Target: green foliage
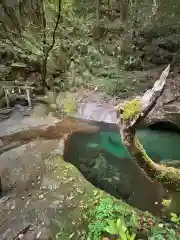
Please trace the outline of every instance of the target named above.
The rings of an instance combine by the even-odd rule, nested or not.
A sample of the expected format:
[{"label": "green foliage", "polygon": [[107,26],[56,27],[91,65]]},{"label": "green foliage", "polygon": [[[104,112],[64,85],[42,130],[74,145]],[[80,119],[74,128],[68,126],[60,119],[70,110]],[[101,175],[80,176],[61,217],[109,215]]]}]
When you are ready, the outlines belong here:
[{"label": "green foliage", "polygon": [[107,225],[107,224],[104,220],[103,222],[99,221],[95,221],[97,222],[92,222],[89,226],[88,232],[88,236],[87,240],[100,240],[101,238],[102,233],[104,229]]},{"label": "green foliage", "polygon": [[171,215],[171,221],[175,223],[180,224],[180,216],[176,216],[178,215],[174,213],[169,214]]},{"label": "green foliage", "polygon": [[128,229],[122,216],[121,218],[120,218],[116,221],[111,220],[107,220],[108,224],[108,226],[103,229],[106,231],[106,232],[111,234],[112,235],[116,235],[118,236],[117,240],[134,240],[136,236],[137,235],[133,233],[131,234]]},{"label": "green foliage", "polygon": [[165,240],[163,239],[172,240],[178,240],[180,239],[178,235],[177,237],[175,230],[171,229],[170,229],[162,224],[161,225],[159,224],[160,226],[152,228],[152,230],[151,230],[149,235],[150,235],[148,239],[151,240]]},{"label": "green foliage", "polygon": [[120,97],[124,94],[127,94],[130,89],[129,86],[128,87],[126,83],[123,78],[124,77],[116,77],[118,78],[112,77],[114,78],[109,78],[105,80],[104,86],[104,90],[110,95],[112,96],[116,96]]},{"label": "green foliage", "polygon": [[[127,78],[126,73],[130,70],[138,70],[142,67],[141,56],[142,52],[136,52],[132,46],[136,46],[132,42],[132,29],[138,33],[143,31],[148,37],[155,34],[159,36],[158,40],[153,38],[153,44],[155,40],[157,45],[159,44],[165,47],[178,49],[179,37],[178,28],[173,27],[179,18],[179,1],[176,0],[171,4],[166,3],[159,0],[153,1],[128,1],[128,24],[124,26],[119,20],[119,16],[113,16],[114,5],[115,1],[103,1],[102,5],[102,9],[109,9],[108,13],[101,12],[99,32],[102,28],[106,30],[106,34],[97,39],[96,33],[93,30],[96,23],[96,13],[97,1],[78,0],[63,0],[62,5],[61,22],[57,30],[56,37],[56,42],[53,50],[60,56],[62,53],[61,48],[67,55],[68,60],[73,56],[75,63],[75,70],[65,68],[65,72],[62,77],[62,64],[56,64],[57,61],[53,59],[53,55],[48,58],[48,74],[58,75],[54,81],[57,83],[59,90],[69,89],[81,86],[92,89],[97,86],[99,90],[106,91],[108,94],[121,96],[131,94],[136,91],[138,92],[147,87],[150,81],[139,81],[133,82],[134,78]],[[22,33],[15,36],[10,31],[6,33],[7,37],[3,34],[0,45],[2,49],[9,51],[13,50],[17,58],[23,59],[27,58],[41,63],[43,54],[43,38],[42,17],[40,12],[36,9],[28,11],[27,20],[25,15],[21,15],[17,10],[18,21],[22,27]],[[52,34],[54,27],[54,21],[56,18],[58,6],[58,0],[46,0],[44,2],[46,21],[46,29],[47,45],[49,46],[52,41]],[[174,44],[172,46],[173,35],[166,31],[167,27],[161,28],[162,24],[168,23],[168,21],[173,23],[171,27],[177,36]],[[164,44],[164,34],[166,34],[167,44]],[[118,66],[118,58],[122,58],[120,63]],[[23,5],[23,9],[26,9],[26,5]],[[120,29],[124,29],[123,33]]]},{"label": "green foliage", "polygon": [[163,198],[162,203],[165,207],[169,205],[170,201],[171,200],[164,199]]},{"label": "green foliage", "polygon": [[113,198],[107,197],[101,200],[99,205],[95,208],[94,213],[94,215],[98,218],[96,219],[102,220],[108,218],[112,218],[118,215],[117,214],[117,213],[121,213],[123,215],[125,214],[126,210],[123,206],[115,204],[113,200],[111,199]]},{"label": "green foliage", "polygon": [[101,240],[103,237],[111,235],[112,236],[117,236],[114,239],[122,240],[139,239],[139,231],[145,235],[147,240],[165,240],[163,239],[172,240],[180,240],[180,231],[178,234],[179,228],[179,219],[177,219],[177,216],[173,215],[175,223],[171,223],[163,222],[162,220],[152,216],[152,215],[147,212],[141,212],[134,209],[128,205],[111,197],[105,196],[101,190],[99,195],[99,191],[95,191],[94,194],[96,205],[96,207],[89,205],[89,221],[90,221],[87,234],[88,240]]},{"label": "green foliage", "polygon": [[[89,240],[99,240],[103,232],[109,232],[112,230],[117,233],[112,233],[114,234],[118,234],[123,232],[126,236],[127,238],[124,239],[131,240],[130,235],[134,230],[137,227],[138,219],[135,214],[136,213],[125,204],[119,204],[119,202],[114,200],[110,197],[103,197],[101,196],[99,203],[94,210],[95,211],[92,211],[90,215],[91,223],[89,224],[88,237]],[[131,233],[128,232],[130,231]]]},{"label": "green foliage", "polygon": [[75,99],[74,99],[69,96],[70,97],[67,97],[64,101],[64,112],[67,114],[72,114],[76,112],[76,106]]},{"label": "green foliage", "polygon": [[124,62],[124,67],[126,70],[130,70],[139,69],[142,67],[141,64],[141,59],[138,57],[130,55],[131,56],[128,56],[126,60]]}]

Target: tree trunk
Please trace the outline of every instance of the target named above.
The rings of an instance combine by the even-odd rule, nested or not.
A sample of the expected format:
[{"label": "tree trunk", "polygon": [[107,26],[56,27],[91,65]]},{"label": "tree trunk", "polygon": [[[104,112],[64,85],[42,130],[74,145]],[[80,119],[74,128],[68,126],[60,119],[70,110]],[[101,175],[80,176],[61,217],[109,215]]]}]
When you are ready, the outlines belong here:
[{"label": "tree trunk", "polygon": [[143,147],[139,141],[136,135],[136,129],[139,124],[155,106],[157,100],[162,93],[170,70],[170,66],[168,66],[163,72],[160,77],[160,79],[156,81],[152,89],[148,90],[141,99],[136,99],[131,101],[124,104],[124,106],[120,105],[117,106],[118,123],[122,140],[125,146],[131,155],[133,159],[152,181],[157,181],[161,183],[167,190],[170,190],[172,198],[168,206],[168,210],[180,214],[180,208],[178,203],[180,200],[180,170],[172,167],[167,167],[163,165],[157,164],[152,161],[146,153]]},{"label": "tree trunk", "polygon": [[128,7],[126,1],[127,0],[116,0],[116,8],[120,13],[120,18],[122,22],[125,22],[127,20],[128,16]]}]

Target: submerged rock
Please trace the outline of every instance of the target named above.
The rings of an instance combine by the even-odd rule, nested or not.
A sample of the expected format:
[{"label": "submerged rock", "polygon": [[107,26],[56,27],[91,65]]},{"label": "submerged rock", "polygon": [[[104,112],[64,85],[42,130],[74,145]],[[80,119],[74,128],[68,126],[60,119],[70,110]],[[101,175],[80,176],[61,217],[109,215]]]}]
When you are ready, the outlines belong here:
[{"label": "submerged rock", "polygon": [[[161,201],[166,193],[162,186],[156,182],[152,182],[131,158],[126,151],[122,144],[116,124],[101,123],[95,122],[89,122],[89,124],[100,129],[93,132],[77,132],[73,134],[65,141],[64,160],[69,162],[76,166],[86,179],[98,188],[102,189],[116,197],[121,199],[133,206],[145,211],[149,211],[153,213],[159,212],[161,208]],[[152,156],[156,156],[157,161],[161,160],[160,151],[158,154],[151,152]],[[146,147],[150,144],[146,141]]]}]

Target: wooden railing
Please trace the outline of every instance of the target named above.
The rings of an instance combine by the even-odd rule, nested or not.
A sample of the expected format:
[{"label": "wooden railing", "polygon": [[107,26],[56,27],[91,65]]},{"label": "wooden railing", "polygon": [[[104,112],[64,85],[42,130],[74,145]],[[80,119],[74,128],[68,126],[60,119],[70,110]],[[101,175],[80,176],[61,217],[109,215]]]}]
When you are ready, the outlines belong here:
[{"label": "wooden railing", "polygon": [[32,99],[31,95],[34,88],[32,85],[34,83],[30,82],[22,82],[24,83],[16,82],[18,83],[10,81],[6,82],[0,83],[0,87],[2,87],[4,91],[5,95],[6,103],[7,108],[10,108],[10,100],[13,96],[17,97],[21,97],[27,99],[29,107],[32,107]]}]

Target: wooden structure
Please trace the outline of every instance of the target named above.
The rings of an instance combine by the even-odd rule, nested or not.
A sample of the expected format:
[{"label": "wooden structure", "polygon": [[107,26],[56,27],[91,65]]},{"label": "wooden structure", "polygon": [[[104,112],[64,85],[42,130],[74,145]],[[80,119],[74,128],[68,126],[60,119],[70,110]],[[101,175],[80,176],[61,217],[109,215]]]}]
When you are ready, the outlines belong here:
[{"label": "wooden structure", "polygon": [[10,108],[10,99],[13,97],[19,97],[27,99],[29,107],[32,107],[31,95],[32,91],[35,88],[31,85],[34,83],[30,82],[25,82],[21,83],[19,82],[10,81],[6,82],[2,83],[4,84],[0,84],[0,87],[2,87],[4,91],[6,100],[6,104],[7,108]]},{"label": "wooden structure", "polygon": [[15,62],[11,64],[11,73],[10,78],[15,80],[13,81],[6,81],[0,82],[0,86],[4,91],[5,95],[6,103],[7,108],[10,108],[10,99],[14,98],[18,98],[27,99],[29,107],[32,107],[31,95],[33,88],[34,90],[33,83],[35,82],[28,81],[26,80],[31,80],[28,78],[28,74],[30,71],[27,64],[26,64],[22,62]]}]

